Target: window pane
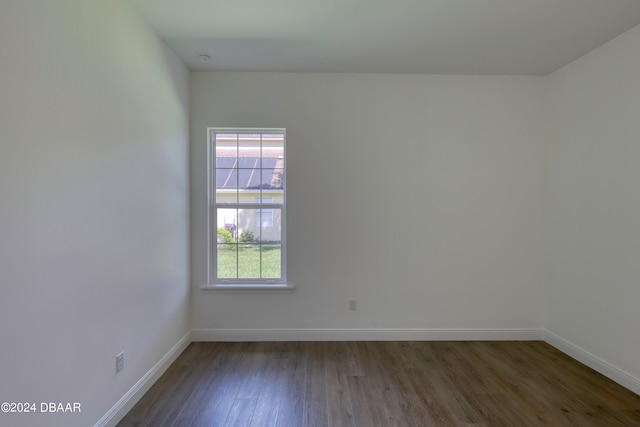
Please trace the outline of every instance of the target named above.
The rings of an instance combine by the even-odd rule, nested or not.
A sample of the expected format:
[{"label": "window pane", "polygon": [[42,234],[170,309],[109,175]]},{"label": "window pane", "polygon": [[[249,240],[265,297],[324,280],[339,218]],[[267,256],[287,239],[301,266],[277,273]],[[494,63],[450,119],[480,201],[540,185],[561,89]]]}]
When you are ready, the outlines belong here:
[{"label": "window pane", "polygon": [[270,167],[262,168],[261,175],[261,184],[263,189],[283,189],[284,183],[284,170],[279,168]]},{"label": "window pane", "polygon": [[254,190],[253,192],[260,189],[260,172],[259,168],[257,169],[238,169],[238,187],[240,192],[246,192],[249,190]]},{"label": "window pane", "polygon": [[263,196],[261,197],[259,196],[257,197],[255,202],[260,204],[265,203],[269,204],[272,203],[273,203],[273,197],[269,196]]},{"label": "window pane", "polygon": [[262,262],[262,278],[267,278],[272,279],[281,278],[281,245],[265,245],[263,244],[261,248]]},{"label": "window pane", "polygon": [[283,180],[282,172],[284,167],[284,134],[264,134],[262,144],[262,189],[277,189],[282,188]]},{"label": "window pane", "polygon": [[215,203],[238,203],[238,192],[237,188],[238,180],[238,169],[216,169],[216,192]]},{"label": "window pane", "polygon": [[216,167],[230,168],[234,167],[237,162],[238,147],[237,144],[237,135],[233,134],[216,134]]},{"label": "window pane", "polygon": [[284,134],[264,134],[262,142],[262,152],[263,160],[269,158],[274,159],[278,159],[282,160],[284,157]]},{"label": "window pane", "polygon": [[235,243],[238,237],[237,233],[238,221],[238,210],[234,208],[233,209],[219,208],[217,211],[217,222],[216,227],[218,230],[223,229],[229,232],[231,236],[231,240],[220,241],[221,235],[224,240],[224,236],[228,236],[226,233],[218,234],[218,243]]},{"label": "window pane", "polygon": [[273,227],[273,209],[260,209],[256,211],[256,223],[259,224],[264,234],[264,227]]},{"label": "window pane", "polygon": [[237,277],[238,266],[237,261],[237,246],[234,244],[217,244],[217,277],[220,279],[236,279]]},{"label": "window pane", "polygon": [[260,183],[264,189],[274,189],[283,188],[279,185],[278,185],[281,180],[281,176],[282,172],[278,170],[275,166],[275,162],[271,161],[274,159],[265,159],[262,164],[262,169],[260,173]]},{"label": "window pane", "polygon": [[238,161],[236,157],[236,153],[235,149],[228,152],[229,156],[224,156],[225,153],[220,153],[221,150],[217,149],[216,168],[223,168],[227,169],[236,168]]},{"label": "window pane", "polygon": [[237,134],[216,134],[215,159],[216,170],[215,171],[215,184],[216,188],[215,203],[237,203],[237,197],[238,175],[237,171],[238,163]]},{"label": "window pane", "polygon": [[[244,156],[238,159],[238,168],[252,170],[261,168],[260,167],[260,158],[254,155],[255,156]],[[241,152],[241,156],[246,153]]]},{"label": "window pane", "polygon": [[239,158],[250,158],[257,159],[259,165],[261,142],[261,138],[260,134],[238,134],[238,140]]},{"label": "window pane", "polygon": [[[263,209],[262,220],[263,225],[261,229],[260,241],[264,244],[268,243],[271,244],[275,243],[280,244],[282,240],[281,223],[281,216],[282,210],[280,209],[275,208],[271,209]],[[268,226],[264,223],[270,224]]]},{"label": "window pane", "polygon": [[260,279],[260,265],[261,261],[260,256],[260,244],[242,244],[238,245],[238,278],[256,279]]},{"label": "window pane", "polygon": [[238,231],[238,243],[249,243],[258,242],[260,235],[260,229],[259,225],[256,221],[257,216],[256,209],[238,209]]}]

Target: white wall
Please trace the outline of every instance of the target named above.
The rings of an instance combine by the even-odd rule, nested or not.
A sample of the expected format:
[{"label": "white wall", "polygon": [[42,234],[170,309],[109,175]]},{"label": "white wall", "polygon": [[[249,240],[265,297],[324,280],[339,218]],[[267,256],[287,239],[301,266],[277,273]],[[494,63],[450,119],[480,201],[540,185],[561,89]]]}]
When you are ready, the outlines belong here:
[{"label": "white wall", "polygon": [[596,357],[634,377],[636,389],[640,391],[640,341],[637,334],[640,321],[640,155],[640,27],[637,27],[551,75],[547,82],[548,97],[547,102],[549,142],[547,168],[547,246],[548,269],[545,324],[549,331]]},{"label": "white wall", "polygon": [[[189,329],[188,244],[188,71],[123,0],[2,0],[0,9],[0,402],[80,402],[82,413],[70,415],[24,414],[0,414],[0,424],[15,426],[89,426],[97,422]],[[115,375],[115,355],[126,350],[125,370]]]},{"label": "white wall", "polygon": [[[192,72],[191,91],[192,244],[193,328],[197,330],[284,328],[536,328],[542,327],[543,233],[543,203],[542,77],[495,77],[268,73],[220,73]],[[287,128],[288,194],[288,278],[297,287],[291,294],[204,294],[196,287],[206,282],[206,129],[210,126],[283,127]],[[358,311],[348,312],[349,298],[358,299]]]}]

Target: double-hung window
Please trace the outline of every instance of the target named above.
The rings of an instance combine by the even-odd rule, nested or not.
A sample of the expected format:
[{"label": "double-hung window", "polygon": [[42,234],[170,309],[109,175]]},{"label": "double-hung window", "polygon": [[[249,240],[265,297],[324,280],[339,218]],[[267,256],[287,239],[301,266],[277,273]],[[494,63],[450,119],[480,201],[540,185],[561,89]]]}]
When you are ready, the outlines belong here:
[{"label": "double-hung window", "polygon": [[288,288],[286,282],[285,195],[285,129],[245,129],[209,128],[209,286],[224,288]]}]

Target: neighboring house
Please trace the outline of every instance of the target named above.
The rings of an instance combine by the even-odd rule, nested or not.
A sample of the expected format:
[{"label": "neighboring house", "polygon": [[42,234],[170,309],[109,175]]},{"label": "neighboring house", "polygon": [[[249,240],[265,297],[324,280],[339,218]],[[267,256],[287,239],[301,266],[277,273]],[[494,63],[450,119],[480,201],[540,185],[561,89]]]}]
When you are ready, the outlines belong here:
[{"label": "neighboring house", "polygon": [[[242,150],[237,150],[234,146],[227,149],[222,147],[218,138],[218,148],[216,152],[216,169],[215,182],[217,203],[278,204],[283,202],[284,166],[282,139],[274,140],[271,145],[268,141],[262,141],[262,147],[247,147],[245,142]],[[262,208],[253,207],[241,209],[231,208],[227,209],[219,208],[217,215],[217,227],[229,229],[237,241],[244,231],[252,233],[256,240],[264,242],[281,242],[281,209],[275,208]],[[231,142],[235,144],[235,139]]]}]

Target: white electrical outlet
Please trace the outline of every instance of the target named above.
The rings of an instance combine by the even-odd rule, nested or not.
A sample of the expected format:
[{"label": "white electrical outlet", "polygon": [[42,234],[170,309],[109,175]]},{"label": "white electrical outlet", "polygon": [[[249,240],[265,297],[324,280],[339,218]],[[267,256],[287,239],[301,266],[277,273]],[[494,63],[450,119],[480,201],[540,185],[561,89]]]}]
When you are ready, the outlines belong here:
[{"label": "white electrical outlet", "polygon": [[116,373],[118,373],[124,369],[124,352],[120,352],[116,357]]},{"label": "white electrical outlet", "polygon": [[357,309],[357,300],[353,299],[349,300],[349,310],[352,311],[356,311]]}]

